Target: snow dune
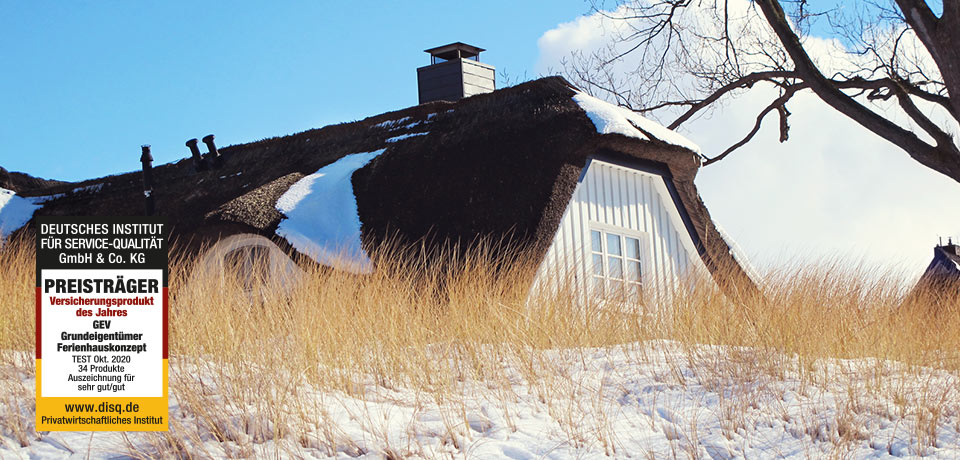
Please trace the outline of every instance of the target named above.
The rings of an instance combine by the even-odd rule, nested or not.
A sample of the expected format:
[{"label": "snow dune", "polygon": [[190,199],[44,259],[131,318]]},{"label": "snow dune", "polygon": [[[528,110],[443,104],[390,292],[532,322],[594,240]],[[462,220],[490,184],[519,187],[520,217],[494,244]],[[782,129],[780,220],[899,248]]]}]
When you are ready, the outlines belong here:
[{"label": "snow dune", "polygon": [[[791,372],[778,376],[763,372],[757,365],[760,351],[744,348],[705,346],[686,348],[675,342],[657,341],[610,347],[546,351],[532,364],[544,379],[528,382],[530,363],[508,360],[491,364],[502,367],[504,382],[465,380],[453,382],[443,395],[386,384],[372,376],[351,394],[314,388],[292,376],[218,376],[217,364],[172,360],[171,433],[192,456],[206,458],[384,458],[453,458],[568,459],[591,458],[691,458],[714,459],[755,458],[896,458],[901,457],[960,458],[960,414],[947,411],[921,423],[924,411],[957,397],[957,374],[865,360],[827,360],[815,363],[804,375]],[[147,454],[157,435],[130,432],[124,440],[119,433],[45,433],[21,447],[7,429],[0,436],[0,458],[109,459],[136,446]],[[281,397],[283,406],[244,405],[226,401],[220,386],[248,380],[275,382],[277,387],[266,391],[293,391]],[[179,404],[192,399],[182,395],[184,381],[203,388],[206,400],[224,407],[205,406],[200,410]],[[32,376],[23,375],[21,388],[27,423],[32,424]],[[878,369],[898,382],[890,394],[876,392]],[[203,416],[212,412],[223,418],[215,436]]]}]

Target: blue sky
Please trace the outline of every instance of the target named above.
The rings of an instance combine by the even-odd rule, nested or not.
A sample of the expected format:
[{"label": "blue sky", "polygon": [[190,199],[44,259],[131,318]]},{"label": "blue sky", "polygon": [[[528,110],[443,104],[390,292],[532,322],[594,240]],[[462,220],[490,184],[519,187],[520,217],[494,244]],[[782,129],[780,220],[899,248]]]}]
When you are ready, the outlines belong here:
[{"label": "blue sky", "polygon": [[498,1],[475,4],[444,2],[295,1],[273,2],[235,1],[228,2],[24,1],[0,0],[0,89],[0,166],[49,178],[79,180],[138,168],[139,145],[151,143],[157,163],[168,162],[189,155],[183,141],[213,132],[221,146],[301,131],[334,123],[354,120],[417,104],[415,68],[429,63],[424,49],[459,40],[488,49],[480,58],[515,77],[536,77],[537,40],[544,31],[589,11],[583,0]]},{"label": "blue sky", "polygon": [[[519,80],[554,72],[570,51],[608,45],[595,16],[582,18],[589,8],[584,0],[454,2],[329,2],[325,1],[233,2],[24,1],[0,0],[0,166],[49,178],[79,180],[138,169],[141,143],[151,143],[157,163],[170,162],[189,155],[183,141],[214,132],[221,147],[362,118],[417,104],[415,68],[429,63],[423,49],[459,40],[489,49],[480,57]],[[905,153],[835,112],[810,95],[800,95],[791,107],[791,141],[780,145],[775,123],[766,123],[755,141],[728,159],[700,171],[696,184],[713,217],[727,229],[761,268],[836,258],[902,270],[909,276],[918,276],[930,259],[931,249],[938,237],[960,236],[960,214],[942,212],[950,198],[960,196],[960,185],[915,163]],[[721,151],[752,126],[754,116],[769,100],[762,91],[749,94],[680,130],[709,154]],[[815,0],[815,7],[838,0]]]}]

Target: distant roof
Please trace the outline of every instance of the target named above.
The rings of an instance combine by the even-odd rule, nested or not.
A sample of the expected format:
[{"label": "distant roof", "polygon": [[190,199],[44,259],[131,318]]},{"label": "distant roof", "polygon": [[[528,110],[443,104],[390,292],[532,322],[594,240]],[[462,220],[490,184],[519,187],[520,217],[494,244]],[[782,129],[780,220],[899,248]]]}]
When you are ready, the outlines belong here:
[{"label": "distant roof", "polygon": [[946,245],[939,245],[934,248],[934,257],[914,288],[914,293],[920,293],[933,294],[937,297],[951,300],[960,296],[960,246],[956,245],[951,242]]},{"label": "distant roof", "polygon": [[934,250],[934,257],[924,274],[924,277],[929,277],[952,278],[960,280],[960,246],[952,244],[937,246]]},{"label": "distant roof", "polygon": [[431,55],[447,60],[458,58],[468,58],[478,56],[480,52],[486,51],[485,49],[459,42],[453,43],[434,48],[423,50]]}]

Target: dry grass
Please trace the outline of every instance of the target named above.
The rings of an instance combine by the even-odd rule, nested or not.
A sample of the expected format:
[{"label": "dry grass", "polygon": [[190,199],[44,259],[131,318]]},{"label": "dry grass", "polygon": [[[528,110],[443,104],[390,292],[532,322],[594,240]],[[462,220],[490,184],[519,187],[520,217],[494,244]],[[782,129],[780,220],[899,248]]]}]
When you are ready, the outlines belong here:
[{"label": "dry grass", "polygon": [[[718,418],[725,438],[744,437],[762,417],[774,417],[796,430],[796,437],[833,446],[830,456],[839,458],[869,437],[868,421],[876,415],[894,421],[914,440],[913,451],[921,455],[933,446],[947,423],[960,423],[960,394],[930,372],[957,376],[960,369],[960,306],[956,303],[932,308],[922,300],[905,303],[900,281],[831,265],[769,274],[762,298],[730,301],[705,282],[679,294],[670,305],[648,306],[639,311],[612,303],[582,305],[566,290],[528,298],[529,265],[494,262],[489,251],[473,251],[442,267],[380,254],[381,270],[365,276],[313,267],[298,279],[250,280],[233,267],[204,272],[191,260],[171,261],[171,391],[183,417],[171,422],[171,433],[145,436],[120,448],[137,459],[163,454],[179,457],[246,457],[264,455],[256,446],[271,445],[275,455],[299,455],[299,449],[318,449],[327,454],[361,454],[375,446],[386,456],[435,455],[412,436],[399,443],[388,435],[388,415],[369,407],[355,408],[344,401],[389,399],[394,394],[413,395],[411,420],[430,407],[440,408],[446,448],[469,456],[472,440],[486,429],[464,385],[480,381],[486,399],[499,407],[509,428],[516,429],[511,413],[516,401],[528,394],[545,404],[569,445],[596,448],[613,456],[627,448],[613,424],[616,408],[608,387],[589,384],[570,370],[588,354],[618,346],[633,362],[663,364],[657,378],[669,386],[699,385],[720,395],[717,411],[667,426],[668,415],[650,416],[650,427],[668,430],[672,452],[647,452],[648,456],[704,457],[699,426]],[[0,401],[0,433],[27,443],[39,437],[32,429],[32,392],[13,374],[32,375],[32,361],[23,357],[33,349],[34,253],[30,243],[13,241],[0,251],[2,314],[0,322]],[[843,400],[824,402],[837,408],[831,419],[787,407],[784,381],[801,396],[812,397],[827,388]],[[339,407],[350,412],[376,440],[357,440],[330,413]],[[671,401],[655,402],[658,407],[670,408]]]}]

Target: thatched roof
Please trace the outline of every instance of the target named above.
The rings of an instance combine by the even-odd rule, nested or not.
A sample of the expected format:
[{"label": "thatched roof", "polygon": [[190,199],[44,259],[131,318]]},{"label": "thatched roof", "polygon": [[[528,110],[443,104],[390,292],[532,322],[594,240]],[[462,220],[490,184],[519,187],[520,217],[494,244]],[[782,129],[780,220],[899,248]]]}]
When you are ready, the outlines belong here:
[{"label": "thatched roof", "polygon": [[19,194],[26,194],[27,195],[40,193],[45,190],[53,186],[67,184],[66,182],[46,179],[31,176],[21,172],[9,172],[0,165],[0,188],[11,190]]},{"label": "thatched roof", "polygon": [[[648,141],[616,134],[601,134],[572,97],[577,92],[563,78],[549,77],[451,103],[438,101],[351,122],[219,149],[226,161],[220,169],[195,173],[190,157],[154,168],[154,191],[158,213],[170,218],[173,236],[200,242],[240,232],[253,232],[272,237],[283,216],[274,209],[276,201],[294,181],[350,153],[387,150],[352,176],[365,245],[375,245],[386,236],[410,240],[474,242],[479,236],[510,237],[538,257],[546,253],[588,158],[599,156],[640,164],[662,171],[705,263],[712,272],[730,271],[735,285],[752,286],[717,231],[693,183],[701,160],[696,152],[652,138]],[[76,183],[60,184],[25,191],[30,195],[66,194],[46,203],[36,215],[141,215],[143,202],[140,173],[129,173]],[[426,134],[389,142],[412,132]]]}]

